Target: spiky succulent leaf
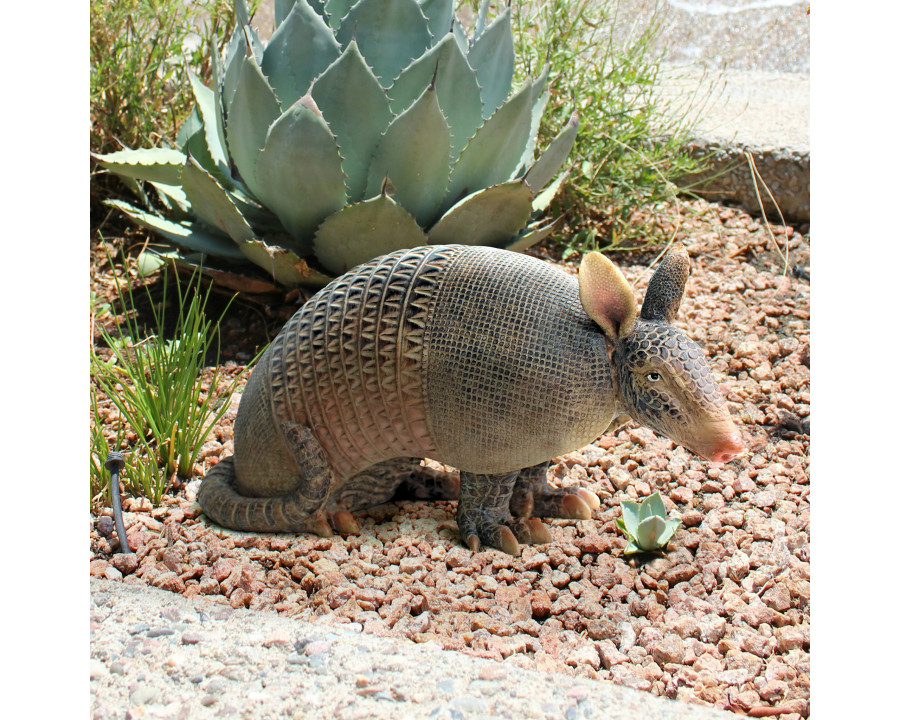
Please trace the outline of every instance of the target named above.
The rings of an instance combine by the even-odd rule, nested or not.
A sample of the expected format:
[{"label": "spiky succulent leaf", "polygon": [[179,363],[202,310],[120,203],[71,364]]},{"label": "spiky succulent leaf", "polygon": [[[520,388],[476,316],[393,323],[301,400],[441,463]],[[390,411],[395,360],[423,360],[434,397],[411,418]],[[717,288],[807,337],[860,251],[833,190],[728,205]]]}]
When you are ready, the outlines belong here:
[{"label": "spiky succulent leaf", "polygon": [[236,89],[231,103],[228,108],[228,117],[226,127],[226,136],[230,153],[243,182],[252,193],[261,197],[259,193],[260,186],[256,176],[257,159],[265,144],[269,129],[281,114],[281,106],[253,56],[245,56],[242,61]]},{"label": "spiky succulent leaf", "polygon": [[515,252],[522,252],[535,245],[550,235],[560,224],[562,218],[558,218],[542,226],[539,222],[534,223],[526,228],[526,231],[510,244],[505,245],[505,249]]},{"label": "spiky succulent leaf", "polygon": [[314,244],[316,257],[329,271],[339,274],[373,257],[399,249],[415,247],[426,244],[426,237],[411,214],[383,193],[375,198],[351,205],[326,219],[317,231]]},{"label": "spiky succulent leaf", "polygon": [[416,0],[361,0],[351,7],[336,33],[337,40],[344,48],[355,39],[364,57],[383,87],[389,87],[411,59],[419,57],[429,46],[431,38],[427,21]]},{"label": "spiky succulent leaf", "polygon": [[448,34],[430,50],[406,67],[388,91],[391,101],[391,109],[396,115],[409,107],[429,84],[433,77],[440,107],[448,122],[451,134],[451,160],[456,159],[478,127],[482,124],[481,107],[481,92],[474,72],[468,64],[462,51],[452,35]]},{"label": "spiky succulent leaf", "polygon": [[482,90],[483,109],[482,114],[484,118],[488,118],[504,103],[510,92],[515,62],[514,49],[510,20],[510,10],[507,6],[479,36],[476,27],[476,38],[470,48],[467,56],[469,64],[474,70]]},{"label": "spiky succulent leaf", "polygon": [[256,238],[251,227],[221,184],[192,158],[188,158],[182,173],[182,186],[184,194],[195,214],[212,227],[217,228],[239,244]]},{"label": "spiky succulent leaf", "polygon": [[455,202],[461,195],[510,180],[518,166],[530,131],[531,83],[527,80],[513,97],[490,117],[476,132],[462,152],[452,170],[446,205]]},{"label": "spiky succulent leaf", "polygon": [[218,99],[214,91],[204,85],[194,73],[188,70],[189,79],[196,102],[196,108],[202,123],[205,148],[220,177],[230,178],[230,167],[222,115]]},{"label": "spiky succulent leaf", "polygon": [[638,546],[645,550],[651,550],[656,549],[659,545],[658,541],[663,532],[666,530],[666,521],[657,515],[649,515],[639,523],[635,539]]},{"label": "spiky succulent leaf", "polygon": [[429,30],[434,39],[442,38],[450,32],[451,23],[453,19],[453,12],[454,0],[419,0],[420,7],[428,23]]},{"label": "spiky succulent leaf", "polygon": [[261,64],[261,69],[283,107],[289,107],[308,91],[313,80],[331,64],[341,54],[341,49],[332,32],[321,16],[304,1],[296,2],[286,18],[275,31],[265,49]]},{"label": "spiky succulent leaf", "polygon": [[327,17],[328,23],[332,28],[336,30],[340,28],[342,19],[346,17],[350,9],[358,0],[325,0],[324,5],[325,14]]},{"label": "spiky succulent leaf", "polygon": [[370,198],[379,192],[385,177],[389,177],[395,189],[394,200],[408,210],[422,226],[428,225],[439,209],[446,192],[450,168],[450,130],[439,106],[434,86],[429,86],[415,103],[396,118],[389,126],[375,152],[370,165],[366,195]]},{"label": "spiky succulent leaf", "polygon": [[180,182],[181,170],[185,160],[185,155],[177,150],[166,148],[148,148],[150,149],[124,150],[102,155],[93,155],[102,166],[114,172],[119,176],[148,181],[176,185]]},{"label": "spiky succulent leaf", "polygon": [[[569,174],[568,170],[557,176],[555,180],[544,188],[535,198],[532,204],[533,210],[538,213],[542,212],[549,208],[550,204]],[[523,179],[527,182],[527,176]]]},{"label": "spiky succulent leaf", "polygon": [[257,195],[266,206],[272,209],[296,241],[289,248],[302,255],[310,253],[312,236],[316,228],[328,215],[341,209],[346,203],[346,193],[337,143],[311,97],[307,95],[298,100],[272,124],[262,152],[258,155],[255,172],[258,183]]},{"label": "spiky succulent leaf", "polygon": [[156,191],[161,202],[170,213],[170,218],[179,221],[191,219],[191,208],[186,196],[181,186],[151,182],[150,184]]},{"label": "spiky succulent leaf", "polygon": [[551,143],[525,175],[526,180],[536,193],[540,192],[551,180],[557,173],[570,154],[576,138],[578,123],[578,114],[574,112],[567,124],[554,138]]},{"label": "spiky succulent leaf", "polygon": [[366,186],[369,164],[375,149],[392,118],[388,100],[380,84],[362,57],[355,42],[351,42],[339,57],[315,81],[311,90],[312,97],[328,122],[329,127],[337,142],[343,159],[343,171],[346,177],[348,201],[355,202],[362,199]]},{"label": "spiky succulent leaf", "polygon": [[524,181],[514,181],[489,187],[469,195],[450,209],[428,233],[429,242],[436,244],[446,244],[457,243],[471,245],[483,245],[500,246],[518,233],[526,224],[531,214],[532,193]]},{"label": "spiky succulent leaf", "polygon": [[115,200],[108,200],[105,204],[118,209],[130,217],[141,226],[154,231],[177,245],[199,253],[220,257],[234,261],[243,259],[243,255],[238,247],[228,238],[211,234],[195,227],[193,223],[175,223],[133,206],[123,201]]},{"label": "spiky succulent leaf", "polygon": [[330,279],[309,267],[307,263],[295,253],[285,248],[267,244],[259,239],[242,244],[241,249],[244,255],[255,264],[267,272],[275,281],[284,286],[294,286],[302,284],[319,285],[327,284]]}]

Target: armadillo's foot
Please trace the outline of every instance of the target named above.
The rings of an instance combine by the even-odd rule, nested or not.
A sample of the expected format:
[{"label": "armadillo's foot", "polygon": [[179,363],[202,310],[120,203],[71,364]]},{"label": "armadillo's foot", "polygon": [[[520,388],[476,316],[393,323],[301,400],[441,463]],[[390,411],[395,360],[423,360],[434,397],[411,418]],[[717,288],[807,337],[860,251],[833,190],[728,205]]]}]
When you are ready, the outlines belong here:
[{"label": "armadillo's foot", "polygon": [[482,534],[472,533],[466,535],[466,543],[469,548],[477,553],[481,548],[481,540],[484,539],[484,544],[499,548],[504,552],[511,555],[516,556],[520,554],[521,550],[520,546],[515,536],[509,527],[501,525],[488,530],[482,530]]},{"label": "armadillo's foot", "polygon": [[581,520],[591,519],[591,511],[600,507],[600,501],[597,495],[585,488],[569,489],[554,489],[547,484],[546,473],[549,462],[521,470],[510,500],[510,512],[517,517],[548,517]]},{"label": "armadillo's foot", "polygon": [[329,513],[329,518],[330,524],[336,532],[347,535],[352,535],[359,534],[360,530],[359,526],[353,515],[349,512],[344,510]]},{"label": "armadillo's foot", "polygon": [[536,518],[521,518],[513,517],[509,525],[520,542],[526,544],[544,544],[552,542],[552,535],[550,529],[540,520]]},{"label": "armadillo's foot", "polygon": [[514,486],[517,473],[489,475],[477,475],[472,473],[460,472],[460,498],[457,511],[457,520],[460,533],[469,547],[475,551],[485,545],[496,547],[512,555],[518,555],[520,551],[519,539],[510,525],[516,522],[509,514],[509,500]]}]

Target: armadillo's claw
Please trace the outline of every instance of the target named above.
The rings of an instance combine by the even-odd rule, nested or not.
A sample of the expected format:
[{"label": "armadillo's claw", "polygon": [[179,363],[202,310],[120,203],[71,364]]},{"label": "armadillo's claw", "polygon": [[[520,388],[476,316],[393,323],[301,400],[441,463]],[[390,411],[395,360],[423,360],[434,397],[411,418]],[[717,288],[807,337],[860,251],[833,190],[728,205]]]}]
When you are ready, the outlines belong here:
[{"label": "armadillo's claw", "polygon": [[540,520],[536,518],[529,518],[523,523],[527,526],[528,538],[520,537],[522,541],[529,544],[543,544],[552,542],[552,536],[549,528]]},{"label": "armadillo's claw", "polygon": [[334,532],[328,522],[323,512],[319,510],[312,515],[306,520],[304,530],[318,535],[321,537],[329,537],[333,536]]},{"label": "armadillo's claw", "polygon": [[580,492],[577,494],[572,494],[564,495],[560,504],[560,509],[562,513],[561,517],[578,520],[586,520],[591,518],[591,509],[588,503],[581,497]]},{"label": "armadillo's claw", "polygon": [[482,548],[482,540],[484,545],[498,548],[511,555],[520,555],[521,549],[516,536],[510,528],[505,525],[496,525],[492,527],[481,527],[478,533],[470,533],[465,536],[466,545],[476,553]]},{"label": "armadillo's claw", "polygon": [[502,550],[510,555],[516,556],[520,554],[521,550],[519,543],[511,529],[506,526],[499,526],[499,546]]},{"label": "armadillo's claw", "polygon": [[341,510],[330,513],[330,523],[336,532],[341,534],[352,535],[359,534],[360,530],[359,526],[353,515],[349,511]]},{"label": "armadillo's claw", "polygon": [[591,510],[595,510],[599,508],[601,503],[599,497],[594,493],[584,488],[577,489],[577,494],[581,497]]}]

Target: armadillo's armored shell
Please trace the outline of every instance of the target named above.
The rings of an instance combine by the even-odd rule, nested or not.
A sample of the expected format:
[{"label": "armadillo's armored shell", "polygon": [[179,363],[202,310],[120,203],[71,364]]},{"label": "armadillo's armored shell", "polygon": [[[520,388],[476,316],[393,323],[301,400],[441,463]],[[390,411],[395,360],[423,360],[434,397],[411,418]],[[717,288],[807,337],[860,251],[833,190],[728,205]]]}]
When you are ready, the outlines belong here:
[{"label": "armadillo's armored shell", "polygon": [[249,495],[261,494],[251,486],[266,484],[244,458],[259,458],[260,434],[276,434],[285,421],[310,426],[318,439],[339,482],[384,459],[401,456],[429,457],[473,473],[510,472],[590,443],[614,415],[615,401],[604,339],[582,308],[575,278],[537,259],[488,247],[434,246],[392,253],[355,268],[322,290],[302,307],[274,341],[254,374],[263,372],[272,388],[263,392],[271,421],[263,408],[239,419],[235,429],[237,489]]}]

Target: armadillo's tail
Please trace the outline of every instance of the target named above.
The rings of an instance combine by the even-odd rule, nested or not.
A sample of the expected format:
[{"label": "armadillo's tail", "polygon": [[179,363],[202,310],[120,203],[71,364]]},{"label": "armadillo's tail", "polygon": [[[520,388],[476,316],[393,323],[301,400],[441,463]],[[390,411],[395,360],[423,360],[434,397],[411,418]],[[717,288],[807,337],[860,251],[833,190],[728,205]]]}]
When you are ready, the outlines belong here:
[{"label": "armadillo's tail", "polygon": [[208,518],[225,527],[241,531],[260,532],[311,532],[328,537],[334,533],[321,509],[325,497],[311,499],[296,491],[286,496],[264,497],[250,497],[239,494],[235,487],[234,456],[229,456],[213,467],[203,480],[198,495],[198,501]]}]

